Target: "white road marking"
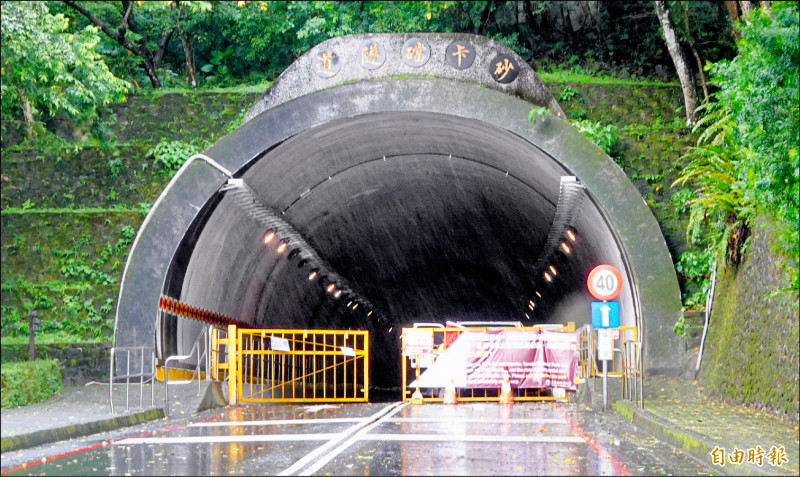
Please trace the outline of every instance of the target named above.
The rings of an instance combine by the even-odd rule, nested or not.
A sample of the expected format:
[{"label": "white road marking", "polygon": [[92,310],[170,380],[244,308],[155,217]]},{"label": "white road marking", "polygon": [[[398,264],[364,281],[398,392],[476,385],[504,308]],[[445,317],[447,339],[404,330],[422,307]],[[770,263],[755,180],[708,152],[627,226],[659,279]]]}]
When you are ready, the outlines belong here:
[{"label": "white road marking", "polygon": [[453,417],[449,418],[443,417],[407,417],[403,418],[390,418],[384,422],[406,422],[423,423],[427,422],[438,423],[499,423],[522,424],[567,424],[568,420],[561,418],[522,418],[514,419],[492,418],[469,418]]},{"label": "white road marking", "polygon": [[329,462],[343,451],[359,440],[369,432],[382,424],[393,415],[410,404],[406,402],[393,409],[387,414],[361,430],[352,437],[324,456],[322,457],[313,464],[297,475],[307,476],[314,473]]},{"label": "white road marking", "polygon": [[319,434],[279,434],[239,436],[232,435],[226,436],[196,436],[174,437],[152,437],[123,439],[112,443],[114,445],[155,444],[174,444],[197,443],[223,443],[246,442],[260,442],[279,441],[283,442],[292,441],[327,440],[342,436],[340,434],[330,433],[321,433]]},{"label": "white road marking", "polygon": [[551,443],[585,443],[584,439],[574,436],[508,436],[486,435],[441,434],[367,434],[359,437],[359,440],[398,441],[456,441],[479,442],[528,442]]},{"label": "white road marking", "polygon": [[276,475],[283,476],[290,475],[298,471],[322,453],[327,451],[338,443],[348,435],[359,430],[371,422],[382,417],[394,409],[395,411],[403,406],[398,403],[392,403],[383,408],[361,422],[350,427],[346,430],[339,434],[337,439],[333,439],[307,454],[292,465]]},{"label": "white road marking", "polygon": [[341,405],[330,405],[324,404],[326,405],[317,405],[304,407],[300,408],[300,409],[310,413],[313,413],[318,412],[322,410],[329,409],[337,409],[341,407]]},{"label": "white road marking", "polygon": [[337,423],[342,423],[363,422],[368,418],[326,418],[324,419],[301,419],[269,420],[245,421],[236,421],[204,422],[191,424],[187,427],[227,427],[250,426],[288,425],[324,424]]}]

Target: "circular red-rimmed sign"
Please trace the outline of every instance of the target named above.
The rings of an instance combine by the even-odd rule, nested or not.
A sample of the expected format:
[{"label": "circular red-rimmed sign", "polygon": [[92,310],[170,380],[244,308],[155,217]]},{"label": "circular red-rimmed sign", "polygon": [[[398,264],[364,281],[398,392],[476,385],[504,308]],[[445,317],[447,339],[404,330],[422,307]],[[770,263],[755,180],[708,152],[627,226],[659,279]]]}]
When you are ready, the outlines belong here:
[{"label": "circular red-rimmed sign", "polygon": [[611,300],[617,297],[621,291],[622,287],[622,277],[619,271],[614,266],[603,264],[595,267],[589,274],[587,280],[587,288],[591,295],[596,299],[604,301]]}]

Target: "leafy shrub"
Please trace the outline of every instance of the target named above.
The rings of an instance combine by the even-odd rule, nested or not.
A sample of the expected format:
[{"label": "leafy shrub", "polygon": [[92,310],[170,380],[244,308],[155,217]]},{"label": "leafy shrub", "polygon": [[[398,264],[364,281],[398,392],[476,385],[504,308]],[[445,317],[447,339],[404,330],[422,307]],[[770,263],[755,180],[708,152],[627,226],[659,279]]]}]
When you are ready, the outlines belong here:
[{"label": "leafy shrub", "polygon": [[572,100],[575,96],[579,95],[579,92],[569,86],[566,86],[559,95],[558,98],[559,101],[568,101]]},{"label": "leafy shrub", "polygon": [[604,151],[608,155],[613,157],[615,154],[615,146],[618,142],[619,134],[619,128],[613,124],[603,125],[600,121],[594,122],[587,120],[576,120],[571,122],[572,125]]},{"label": "leafy shrub", "polygon": [[3,363],[0,373],[0,389],[2,393],[2,409],[6,409],[25,405],[46,400],[62,388],[62,376],[60,364],[56,358],[47,360],[36,360],[32,362],[11,362]]},{"label": "leafy shrub", "polygon": [[180,168],[189,157],[199,152],[195,146],[181,141],[168,141],[163,139],[160,143],[146,152],[146,157],[154,157],[153,165],[159,166],[159,174],[164,175],[173,176]]}]

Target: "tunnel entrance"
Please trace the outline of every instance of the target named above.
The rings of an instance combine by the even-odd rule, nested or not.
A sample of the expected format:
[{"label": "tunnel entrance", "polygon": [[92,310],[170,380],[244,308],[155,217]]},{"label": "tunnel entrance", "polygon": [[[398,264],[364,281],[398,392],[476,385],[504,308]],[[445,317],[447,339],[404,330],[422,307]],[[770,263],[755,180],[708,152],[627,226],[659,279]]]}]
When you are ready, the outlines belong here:
[{"label": "tunnel entrance", "polygon": [[[648,373],[681,369],[673,360],[679,342],[671,331],[681,307],[675,271],[658,225],[636,190],[618,166],[560,117],[563,113],[530,68],[503,46],[479,36],[422,35],[431,46],[432,56],[455,40],[466,41],[479,52],[473,76],[457,77],[460,73],[443,61],[404,77],[400,59],[387,57],[387,70],[348,70],[346,62],[333,81],[313,75],[312,63],[321,51],[338,51],[342,59],[366,40],[381,40],[387,47],[402,44],[402,34],[344,37],[323,43],[295,62],[251,109],[246,123],[202,154],[188,160],[153,207],[137,237],[123,277],[115,331],[117,343],[155,343],[159,359],[186,351],[207,322],[157,313],[159,297],[171,297],[250,327],[369,330],[372,363],[370,381],[376,388],[400,387],[399,331],[412,322],[477,321],[521,321],[524,325],[590,322],[590,294],[586,291],[585,278],[594,266],[607,262],[622,271],[625,285],[619,299],[621,324],[642,329]],[[489,62],[500,53],[515,60],[520,73],[512,86],[492,80]],[[533,107],[545,106],[551,113],[531,123],[528,114]]]}]

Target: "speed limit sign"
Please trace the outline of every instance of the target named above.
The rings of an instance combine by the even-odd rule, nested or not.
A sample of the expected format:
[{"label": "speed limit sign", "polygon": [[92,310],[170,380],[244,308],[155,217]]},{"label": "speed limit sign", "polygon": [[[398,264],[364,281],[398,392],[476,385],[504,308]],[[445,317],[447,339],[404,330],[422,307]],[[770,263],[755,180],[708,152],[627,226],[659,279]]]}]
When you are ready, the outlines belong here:
[{"label": "speed limit sign", "polygon": [[622,285],[622,277],[619,271],[611,265],[603,264],[592,269],[587,278],[587,286],[590,293],[594,298],[604,301],[611,300],[617,297],[621,291]]}]

